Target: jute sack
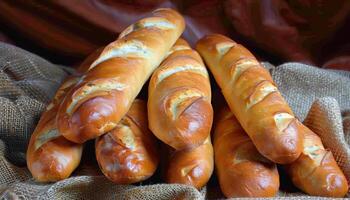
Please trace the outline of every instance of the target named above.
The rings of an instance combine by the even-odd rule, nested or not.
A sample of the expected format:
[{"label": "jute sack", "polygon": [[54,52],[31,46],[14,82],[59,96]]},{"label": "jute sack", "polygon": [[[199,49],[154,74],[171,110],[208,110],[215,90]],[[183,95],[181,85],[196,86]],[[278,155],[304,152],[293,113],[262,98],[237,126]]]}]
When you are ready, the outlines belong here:
[{"label": "jute sack", "polygon": [[[0,43],[0,190],[0,198],[5,199],[210,199],[223,198],[214,175],[208,186],[199,191],[190,186],[171,184],[162,184],[161,180],[156,176],[145,182],[130,186],[115,185],[102,176],[97,167],[91,143],[85,146],[84,155],[81,165],[76,171],[71,178],[51,184],[39,184],[34,181],[25,166],[25,154],[28,141],[43,110],[68,72],[66,68],[52,64],[37,56],[11,45]],[[326,147],[332,150],[332,152],[349,180],[350,177],[350,151],[349,147],[350,133],[350,72],[324,70],[309,66],[296,63],[289,63],[276,67],[265,63],[284,96],[290,104],[298,118],[302,120],[321,137]],[[297,199],[312,199],[317,198],[308,196],[295,189],[281,191],[276,198]],[[282,183],[288,182],[286,177],[282,177]]]}]

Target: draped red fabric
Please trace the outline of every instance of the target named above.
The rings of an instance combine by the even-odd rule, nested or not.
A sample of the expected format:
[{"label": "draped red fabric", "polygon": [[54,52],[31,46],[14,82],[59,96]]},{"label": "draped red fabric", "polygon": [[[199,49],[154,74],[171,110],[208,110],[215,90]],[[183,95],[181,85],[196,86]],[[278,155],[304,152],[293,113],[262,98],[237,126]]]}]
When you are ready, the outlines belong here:
[{"label": "draped red fabric", "polygon": [[206,34],[215,32],[224,34],[245,45],[263,60],[267,60],[276,64],[291,61],[315,64],[329,68],[350,69],[350,39],[348,35],[350,31],[350,1],[346,0],[212,0],[77,0],[40,1],[36,0],[5,0],[0,2],[0,31],[5,33],[16,45],[32,51],[57,63],[70,65],[77,63],[96,49],[111,42],[128,25],[141,18],[153,10],[160,7],[172,7],[183,14],[187,23],[187,27],[183,37],[193,45],[197,40]]}]

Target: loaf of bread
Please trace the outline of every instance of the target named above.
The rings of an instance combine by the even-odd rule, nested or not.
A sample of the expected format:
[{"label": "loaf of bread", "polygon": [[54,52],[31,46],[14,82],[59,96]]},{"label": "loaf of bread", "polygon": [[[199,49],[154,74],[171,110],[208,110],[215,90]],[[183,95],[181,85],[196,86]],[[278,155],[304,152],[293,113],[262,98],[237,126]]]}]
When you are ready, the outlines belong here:
[{"label": "loaf of bread", "polygon": [[276,165],[264,157],[259,153],[249,137],[244,131],[235,117],[228,107],[224,107],[216,117],[215,123],[214,140],[215,165],[220,187],[223,193],[227,198],[242,197],[272,197],[276,195],[279,189],[279,176]]},{"label": "loaf of bread", "polygon": [[249,136],[260,153],[267,158],[276,163],[284,164],[293,162],[298,158],[302,150],[302,142],[303,138],[299,128],[302,124],[295,118],[293,112],[279,92],[269,73],[256,59],[247,49],[224,36],[215,34],[203,38],[198,42],[196,47],[199,53],[201,54],[219,86],[231,110]]},{"label": "loaf of bread", "polygon": [[304,143],[303,150],[299,158],[294,162],[286,166],[287,171],[291,178],[294,184],[300,189],[306,193],[310,195],[328,197],[343,197],[347,194],[348,190],[348,184],[346,179],[343,173],[337,164],[331,152],[325,149],[322,143],[320,138],[313,132],[305,126],[301,128],[304,134]]},{"label": "loaf of bread", "polygon": [[101,170],[106,177],[112,181],[119,184],[129,184],[142,181],[153,175],[157,168],[158,164],[158,145],[156,139],[150,131],[149,132],[148,126],[146,102],[137,99],[133,103],[130,109],[114,129],[96,139],[95,147],[97,160]]},{"label": "loaf of bread", "polygon": [[122,117],[126,114],[135,98],[153,71],[161,62],[165,57],[172,46],[181,35],[185,27],[184,19],[180,14],[173,10],[169,9],[158,9],[152,13],[152,17],[144,18],[132,25],[122,32],[117,40],[106,46],[100,55],[91,65],[80,81],[71,89],[62,103],[58,112],[57,123],[59,131],[69,140],[78,143],[82,143],[86,141],[97,137],[111,130],[117,126]]},{"label": "loaf of bread", "polygon": [[187,149],[176,151],[170,148],[168,150],[168,157],[165,165],[164,174],[165,181],[168,183],[173,183],[190,185],[199,189],[206,185],[210,178],[213,172],[214,164],[214,160],[213,149],[211,141],[209,136],[204,142],[204,143],[198,146],[191,149]]},{"label": "loaf of bread", "polygon": [[43,113],[30,139],[26,155],[27,164],[28,168],[36,181],[43,182],[52,182],[61,180],[69,177],[79,164],[80,162],[83,148],[81,144],[77,144],[70,141],[63,137],[57,129],[56,120],[56,116],[60,102],[62,101],[66,92],[80,79],[76,77],[71,77],[66,79],[59,89],[57,91],[54,98]]},{"label": "loaf of bread", "polygon": [[203,143],[209,136],[212,124],[213,116],[213,111],[211,103],[211,91],[208,73],[200,56],[195,50],[191,49],[188,43],[184,40],[180,38],[172,48],[169,53],[168,57],[163,61],[159,68],[156,69],[151,78],[148,91],[148,108],[149,126],[154,135],[163,142],[177,150],[189,148],[193,148]]}]

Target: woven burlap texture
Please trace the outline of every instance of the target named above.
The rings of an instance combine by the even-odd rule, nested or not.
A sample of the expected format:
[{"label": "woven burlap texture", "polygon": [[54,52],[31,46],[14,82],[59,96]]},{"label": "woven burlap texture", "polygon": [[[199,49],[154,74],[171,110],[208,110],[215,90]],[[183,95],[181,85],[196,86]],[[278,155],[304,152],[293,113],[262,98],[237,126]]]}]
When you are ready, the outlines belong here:
[{"label": "woven burlap texture", "polygon": [[[39,184],[34,181],[25,166],[25,153],[28,140],[39,118],[41,113],[63,79],[67,74],[66,69],[53,64],[35,55],[10,45],[0,43],[0,188],[0,198],[7,199],[148,199],[201,199],[222,198],[215,179],[205,188],[199,191],[189,186],[172,184],[163,184],[159,181],[148,185],[143,184],[125,186],[113,184],[101,175],[96,167],[82,164],[71,178],[53,184]],[[321,137],[326,147],[332,151],[348,179],[350,178],[350,151],[349,147],[350,133],[350,72],[328,71],[309,66],[296,63],[289,63],[276,67],[266,64],[283,95],[287,99],[298,118],[302,120],[306,118],[305,123]],[[300,192],[288,193],[281,191],[277,198],[300,199],[312,199],[316,197],[310,197]],[[90,156],[94,156],[92,151]]]}]

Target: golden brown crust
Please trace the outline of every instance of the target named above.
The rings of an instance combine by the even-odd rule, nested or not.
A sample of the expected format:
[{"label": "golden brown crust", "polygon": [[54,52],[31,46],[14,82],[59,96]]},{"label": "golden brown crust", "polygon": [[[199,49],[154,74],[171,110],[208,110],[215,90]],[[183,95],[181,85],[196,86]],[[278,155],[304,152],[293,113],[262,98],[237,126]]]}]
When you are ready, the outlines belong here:
[{"label": "golden brown crust", "polygon": [[177,151],[170,150],[168,155],[169,157],[166,164],[165,169],[165,181],[168,183],[174,183],[190,185],[199,189],[206,185],[210,178],[212,174],[214,167],[213,149],[209,136],[204,143],[194,148]]},{"label": "golden brown crust", "polygon": [[346,179],[343,173],[337,164],[331,152],[325,149],[319,137],[309,129],[305,125],[302,130],[304,134],[304,147],[302,152],[299,158],[294,162],[286,166],[287,171],[292,179],[293,183],[299,188],[303,191],[310,195],[318,196],[331,197],[343,197],[347,194],[348,190],[348,184]]},{"label": "golden brown crust", "polygon": [[279,176],[276,165],[262,156],[258,151],[248,136],[244,131],[237,120],[228,108],[226,106],[217,117],[215,127],[214,140],[215,165],[221,190],[227,198],[240,197],[272,197],[277,194],[279,187]]},{"label": "golden brown crust", "polygon": [[31,137],[26,154],[28,168],[35,179],[40,182],[52,182],[62,180],[69,177],[71,174],[79,164],[81,159],[83,145],[73,143],[62,136],[57,129],[56,118],[57,111],[60,103],[64,97],[65,93],[78,81],[78,77],[71,77],[66,79],[59,89],[57,91],[51,103],[47,107],[46,111],[43,112],[38,124]]},{"label": "golden brown crust", "polygon": [[156,169],[158,164],[158,147],[156,139],[148,129],[147,112],[146,103],[141,100],[135,100],[128,112],[113,130],[96,139],[95,148],[96,146],[96,157],[101,170],[106,177],[112,181],[119,184],[129,184],[142,181],[152,176]]},{"label": "golden brown crust", "polygon": [[293,112],[279,92],[268,71],[264,69],[251,53],[246,49],[225,36],[214,34],[202,38],[197,44],[197,49],[204,59],[210,70],[213,74],[216,81],[220,87],[225,98],[228,103],[230,108],[261,154],[275,162],[283,164],[290,163],[298,158],[302,149],[302,135],[299,130],[300,123],[294,116]]},{"label": "golden brown crust", "polygon": [[150,129],[158,138],[168,145],[178,150],[189,148],[193,148],[203,143],[210,133],[213,116],[213,110],[211,104],[211,91],[209,79],[207,71],[199,55],[196,51],[192,50],[185,40],[179,39],[169,52],[168,56],[162,63],[159,68],[156,69],[151,78],[149,86],[148,113]]},{"label": "golden brown crust", "polygon": [[142,19],[129,27],[121,33],[118,39],[106,46],[98,58],[92,63],[83,77],[68,94],[61,106],[58,115],[57,121],[60,132],[68,139],[77,143],[82,143],[86,141],[97,137],[115,128],[120,120],[128,111],[133,101],[152,72],[161,62],[171,47],[179,37],[185,28],[184,20],[180,14],[173,10],[169,9],[158,9],[152,13],[152,17]]}]

